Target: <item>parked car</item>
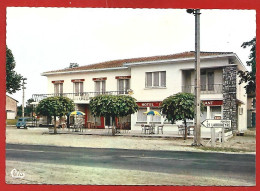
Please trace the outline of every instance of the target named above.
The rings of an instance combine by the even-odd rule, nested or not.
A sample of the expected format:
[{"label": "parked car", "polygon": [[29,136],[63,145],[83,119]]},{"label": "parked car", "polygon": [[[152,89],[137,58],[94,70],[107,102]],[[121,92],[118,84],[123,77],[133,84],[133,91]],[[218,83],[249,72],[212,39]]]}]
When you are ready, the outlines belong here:
[{"label": "parked car", "polygon": [[16,124],[16,127],[19,128],[21,127],[26,128],[29,126],[33,126],[33,119],[31,118],[26,117],[24,118],[19,118]]}]

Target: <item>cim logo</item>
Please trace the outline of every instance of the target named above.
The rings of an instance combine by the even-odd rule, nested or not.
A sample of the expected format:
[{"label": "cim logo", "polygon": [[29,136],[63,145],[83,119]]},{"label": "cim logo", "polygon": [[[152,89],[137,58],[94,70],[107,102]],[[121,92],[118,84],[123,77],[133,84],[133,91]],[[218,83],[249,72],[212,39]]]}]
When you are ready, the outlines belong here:
[{"label": "cim logo", "polygon": [[24,178],[25,176],[25,174],[14,168],[11,172],[11,177],[16,178]]}]

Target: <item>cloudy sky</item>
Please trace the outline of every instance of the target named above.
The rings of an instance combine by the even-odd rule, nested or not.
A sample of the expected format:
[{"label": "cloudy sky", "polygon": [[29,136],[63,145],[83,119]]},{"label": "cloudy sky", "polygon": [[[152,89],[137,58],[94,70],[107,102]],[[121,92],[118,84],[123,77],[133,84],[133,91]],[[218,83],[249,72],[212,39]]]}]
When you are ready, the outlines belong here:
[{"label": "cloudy sky", "polygon": [[[125,9],[81,8],[25,8],[11,7],[7,9],[7,45],[12,51],[16,61],[16,71],[28,79],[25,100],[31,98],[32,94],[47,93],[47,81],[46,77],[40,76],[42,72],[68,67],[70,63],[77,63],[81,66],[110,60],[139,57],[171,54],[194,50],[194,16],[187,13],[185,9]],[[245,49],[241,48],[241,44],[252,39],[255,35],[256,30],[254,10],[201,10],[201,51],[224,51],[235,52],[245,65],[249,54],[249,49]],[[22,102],[22,90],[11,96],[19,101],[19,106]]]}]

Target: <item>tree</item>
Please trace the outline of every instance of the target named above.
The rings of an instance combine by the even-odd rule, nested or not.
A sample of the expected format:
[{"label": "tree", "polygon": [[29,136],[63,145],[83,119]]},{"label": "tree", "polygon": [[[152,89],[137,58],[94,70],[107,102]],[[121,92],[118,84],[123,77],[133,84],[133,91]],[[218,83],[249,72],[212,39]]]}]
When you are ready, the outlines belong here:
[{"label": "tree", "polygon": [[36,111],[37,115],[43,115],[49,117],[54,117],[54,134],[58,133],[57,132],[56,121],[56,117],[61,117],[74,110],[74,102],[70,99],[66,97],[60,97],[56,96],[58,97],[49,97],[42,100],[41,100],[36,108]]},{"label": "tree", "polygon": [[245,87],[247,94],[255,94],[256,88],[256,83],[255,79],[256,71],[256,37],[254,37],[251,41],[245,42],[240,46],[244,48],[251,47],[250,52],[249,59],[250,60],[246,62],[248,66],[251,66],[251,72],[245,71],[246,72],[240,71],[238,73],[241,79],[240,80],[239,84],[243,83],[243,82],[247,83]]},{"label": "tree", "polygon": [[25,112],[25,113],[27,116],[31,116],[33,111],[33,105],[30,104],[35,101],[31,98],[29,99],[28,99],[26,103],[26,107],[24,108]]},{"label": "tree", "polygon": [[135,113],[138,109],[138,105],[136,104],[136,100],[130,96],[124,95],[114,96],[116,95],[100,95],[95,97],[90,100],[90,106],[91,112],[95,117],[99,117],[102,116],[107,118],[108,117],[112,117],[113,121],[112,135],[115,135],[115,131],[114,122],[115,117],[122,117]]},{"label": "tree", "polygon": [[[35,101],[31,98],[27,100],[26,105],[24,109],[24,112],[25,116],[31,116],[33,111],[33,105],[30,104]],[[17,107],[17,114],[18,116],[22,116],[22,105],[18,106]]]},{"label": "tree", "polygon": [[14,93],[19,90],[21,89],[21,82],[23,77],[21,76],[23,75],[18,74],[14,71],[15,65],[16,65],[14,57],[11,50],[6,46],[6,92],[10,93],[10,94]]},{"label": "tree", "polygon": [[[184,139],[188,138],[187,137],[187,124],[186,120],[189,119],[194,119],[194,109],[195,97],[193,94],[187,93],[177,93],[177,94],[170,96],[163,100],[161,108],[161,112],[165,115],[166,119],[172,123],[173,123],[178,120],[183,120],[185,128],[185,132]],[[201,108],[203,111],[203,104],[200,105],[202,105]]]}]

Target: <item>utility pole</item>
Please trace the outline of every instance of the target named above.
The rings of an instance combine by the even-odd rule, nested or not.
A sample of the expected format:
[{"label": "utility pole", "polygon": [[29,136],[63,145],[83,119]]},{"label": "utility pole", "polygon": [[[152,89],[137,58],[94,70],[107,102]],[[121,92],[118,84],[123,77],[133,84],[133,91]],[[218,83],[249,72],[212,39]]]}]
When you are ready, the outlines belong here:
[{"label": "utility pole", "polygon": [[25,84],[28,84],[24,81],[28,79],[26,78],[22,78],[22,82],[23,80],[22,85],[23,92],[22,101],[22,116],[24,119],[24,104],[25,92],[25,88],[26,90]]},{"label": "utility pole", "polygon": [[191,14],[194,14],[195,18],[195,117],[195,126],[194,139],[194,143],[191,145],[197,146],[201,146],[201,131],[200,112],[201,105],[200,96],[200,52],[200,9],[187,9],[187,12]]}]

